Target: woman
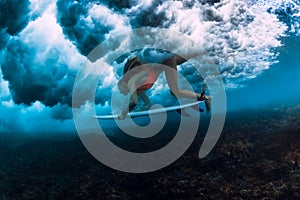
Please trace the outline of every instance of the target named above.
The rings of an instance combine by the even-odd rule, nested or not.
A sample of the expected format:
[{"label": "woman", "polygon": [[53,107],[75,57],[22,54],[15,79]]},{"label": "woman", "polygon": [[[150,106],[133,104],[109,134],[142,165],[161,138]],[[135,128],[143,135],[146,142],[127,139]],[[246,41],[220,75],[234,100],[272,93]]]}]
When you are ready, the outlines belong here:
[{"label": "woman", "polygon": [[[188,90],[180,90],[178,87],[178,81],[177,66],[187,61],[185,59],[177,55],[172,55],[162,61],[163,65],[170,67],[170,69],[161,67],[156,67],[155,64],[146,64],[138,68],[138,71],[136,67],[142,65],[140,58],[136,57],[127,61],[124,68],[123,76],[118,83],[118,87],[122,94],[127,95],[128,93],[132,94],[128,107],[124,108],[123,111],[119,114],[118,119],[124,119],[128,113],[130,111],[137,105],[138,101],[138,96],[145,102],[145,106],[149,108],[151,104],[149,99],[145,93],[145,91],[151,88],[157,79],[158,75],[163,71],[165,72],[167,83],[171,91],[171,95],[175,96],[178,98],[187,98],[196,99],[199,101],[205,100],[206,109],[209,114],[210,110],[210,103],[211,99],[209,96],[205,96],[205,87],[201,94],[198,94],[192,91]],[[133,73],[128,71],[135,69]],[[125,73],[129,72],[129,74]]]}]

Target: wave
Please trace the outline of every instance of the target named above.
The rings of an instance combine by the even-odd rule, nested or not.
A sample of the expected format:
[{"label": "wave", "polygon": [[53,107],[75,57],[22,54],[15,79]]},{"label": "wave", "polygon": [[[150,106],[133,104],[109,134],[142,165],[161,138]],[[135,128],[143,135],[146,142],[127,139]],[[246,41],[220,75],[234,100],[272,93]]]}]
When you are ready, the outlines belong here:
[{"label": "wave", "polygon": [[[198,48],[189,50],[191,54],[195,51],[205,50],[209,56],[217,65],[224,79],[226,88],[235,88],[242,87],[245,80],[255,78],[261,74],[264,70],[269,69],[272,64],[278,62],[277,57],[279,54],[278,47],[282,47],[281,37],[287,36],[292,30],[296,31],[297,20],[290,24],[283,20],[278,10],[288,10],[287,4],[282,1],[277,1],[265,3],[261,1],[251,1],[224,0],[213,3],[210,1],[150,1],[149,0],[136,2],[125,8],[120,8],[116,13],[104,5],[93,4],[88,11],[88,15],[83,19],[90,27],[94,20],[106,27],[110,27],[108,32],[105,34],[105,38],[113,37],[117,32],[126,31],[146,26],[163,28],[167,28],[185,35],[192,39]],[[294,6],[293,15],[297,16],[298,8]],[[164,38],[157,36],[159,43],[164,43]],[[116,65],[114,68],[122,67],[122,65]],[[178,42],[175,37],[173,42]],[[90,32],[88,28],[85,32]]]},{"label": "wave", "polygon": [[[194,51],[198,49],[205,50],[209,56],[217,65],[224,79],[226,88],[237,88],[242,87],[246,80],[257,77],[278,61],[279,49],[284,45],[280,39],[294,33],[299,35],[299,0],[249,0],[245,1],[235,0],[186,0],[180,1],[144,0],[138,1],[134,0],[98,1],[93,0],[87,1],[61,0],[54,2],[49,0],[41,2],[36,0],[22,0],[22,5],[16,1],[5,1],[1,3],[1,8],[12,6],[22,9],[19,5],[24,6],[24,12],[15,12],[8,15],[7,23],[0,24],[0,35],[1,73],[3,77],[2,83],[9,83],[10,94],[13,100],[19,104],[23,103],[29,105],[39,100],[47,106],[53,106],[57,104],[70,104],[70,97],[72,93],[73,76],[80,67],[84,59],[95,46],[120,32],[130,31],[136,28],[146,27],[165,28],[184,34],[192,40],[197,48],[190,49]],[[122,70],[123,62],[112,64],[110,71],[116,73],[103,80],[103,91],[114,86]],[[33,95],[29,91],[33,88],[37,88],[43,91],[38,95]],[[102,103],[107,101],[107,95],[98,98]],[[58,88],[60,92],[53,92],[53,85]],[[158,38],[157,42],[164,43],[164,38]],[[45,80],[51,80],[49,84],[45,84]],[[31,80],[30,82],[18,81],[21,80]],[[47,71],[43,66],[47,64]],[[49,99],[56,100],[49,103]],[[8,95],[2,93],[1,97]],[[188,72],[182,69],[182,73]]]},{"label": "wave", "polygon": [[[203,48],[209,53],[209,57],[217,64],[224,79],[226,88],[235,88],[242,87],[246,80],[259,76],[264,70],[269,69],[272,64],[278,62],[277,57],[279,54],[278,47],[282,46],[281,38],[288,35],[293,31],[295,32],[299,31],[297,16],[299,11],[299,7],[297,1],[268,1],[268,3],[261,1],[250,1],[224,0],[213,3],[210,1],[185,1],[141,1],[117,12],[106,15],[105,20],[92,13],[98,13],[108,8],[102,5],[93,5],[89,13],[89,19],[96,19],[102,23],[114,22],[118,21],[118,24],[106,36],[106,38],[113,37],[113,33],[146,26],[165,28],[184,34],[194,41],[199,50]],[[282,14],[291,12],[290,16],[292,20],[287,23]],[[156,42],[163,43],[165,39],[161,38]],[[192,54],[197,49],[191,49]],[[179,42],[174,39],[174,43]],[[116,65],[115,68],[120,67]]]}]

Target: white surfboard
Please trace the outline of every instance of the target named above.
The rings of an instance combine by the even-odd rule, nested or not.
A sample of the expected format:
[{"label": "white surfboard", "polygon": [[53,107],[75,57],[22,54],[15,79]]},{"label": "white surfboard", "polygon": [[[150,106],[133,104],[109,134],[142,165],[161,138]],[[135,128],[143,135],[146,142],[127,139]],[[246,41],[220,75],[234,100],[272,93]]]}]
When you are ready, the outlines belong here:
[{"label": "white surfboard", "polygon": [[[183,110],[186,108],[191,107],[196,110],[200,112],[204,111],[200,108],[198,106],[199,102],[200,103],[204,101],[198,101],[187,104],[181,105],[169,107],[160,108],[156,109],[152,109],[143,111],[133,112],[127,113],[129,114],[125,117],[127,118],[132,117],[130,118],[145,116],[158,114],[166,112],[176,111],[181,113],[182,115],[187,116],[189,115]],[[117,119],[118,117],[118,115],[101,115],[99,116],[94,116],[95,118],[100,119]]]}]

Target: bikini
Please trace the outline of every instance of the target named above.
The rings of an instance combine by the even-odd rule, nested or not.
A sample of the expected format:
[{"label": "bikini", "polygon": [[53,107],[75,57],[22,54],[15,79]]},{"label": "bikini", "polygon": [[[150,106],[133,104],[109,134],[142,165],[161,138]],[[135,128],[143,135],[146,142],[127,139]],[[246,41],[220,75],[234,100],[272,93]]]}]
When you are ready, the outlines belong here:
[{"label": "bikini", "polygon": [[137,92],[144,92],[152,87],[156,81],[158,77],[154,70],[152,69],[147,69],[149,70],[149,74],[146,80],[137,90]]}]

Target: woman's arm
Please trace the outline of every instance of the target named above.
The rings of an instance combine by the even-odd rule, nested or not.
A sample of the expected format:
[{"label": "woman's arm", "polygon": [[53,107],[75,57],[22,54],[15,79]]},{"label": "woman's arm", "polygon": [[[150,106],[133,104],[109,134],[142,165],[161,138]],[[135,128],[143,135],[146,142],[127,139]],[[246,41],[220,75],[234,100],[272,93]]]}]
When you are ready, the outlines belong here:
[{"label": "woman's arm", "polygon": [[[138,101],[137,91],[136,90],[138,89],[137,85],[142,78],[148,75],[149,71],[147,70],[143,70],[133,75],[130,79],[127,84],[129,92],[129,94],[132,94],[130,99],[129,106],[124,108],[120,114],[119,113],[118,119],[124,119],[127,114],[137,105]],[[150,105],[150,103],[148,97],[146,97],[148,100]],[[144,101],[143,97],[142,100]],[[147,101],[146,98],[145,100]]]}]

